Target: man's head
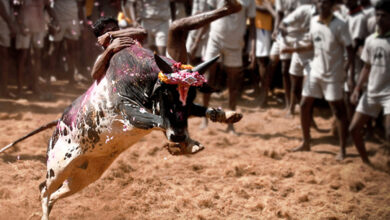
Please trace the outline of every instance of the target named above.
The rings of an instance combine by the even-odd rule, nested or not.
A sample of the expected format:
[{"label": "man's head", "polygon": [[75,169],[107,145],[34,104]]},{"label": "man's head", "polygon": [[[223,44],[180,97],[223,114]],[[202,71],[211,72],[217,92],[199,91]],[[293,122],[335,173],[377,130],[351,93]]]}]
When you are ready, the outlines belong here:
[{"label": "man's head", "polygon": [[331,15],[333,10],[334,5],[336,4],[336,0],[317,0],[316,6],[319,13],[321,17],[327,17]]},{"label": "man's head", "polygon": [[344,3],[349,10],[353,10],[359,6],[358,1],[354,0],[343,0]]},{"label": "man's head", "polygon": [[376,22],[381,33],[381,34],[385,34],[385,32],[390,31],[390,0],[379,0],[375,6],[375,10]]},{"label": "man's head", "polygon": [[118,22],[116,19],[109,17],[102,17],[98,19],[93,26],[93,30],[96,37],[98,37],[109,31],[114,31],[119,30]]},{"label": "man's head", "polygon": [[371,1],[369,0],[360,0],[360,4],[365,7],[367,7],[371,5]]}]

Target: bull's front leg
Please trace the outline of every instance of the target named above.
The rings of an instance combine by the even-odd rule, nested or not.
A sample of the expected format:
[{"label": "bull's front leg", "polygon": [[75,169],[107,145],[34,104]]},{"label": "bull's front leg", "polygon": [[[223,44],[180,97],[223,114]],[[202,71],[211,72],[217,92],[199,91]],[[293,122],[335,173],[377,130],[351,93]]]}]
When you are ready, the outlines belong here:
[{"label": "bull's front leg", "polygon": [[243,115],[234,111],[225,111],[221,109],[217,108],[207,108],[203,106],[195,104],[194,103],[191,109],[190,115],[201,117],[205,117],[209,119],[214,122],[227,123],[229,124],[238,122],[242,119]]},{"label": "bull's front leg", "polygon": [[148,112],[144,109],[138,106],[132,104],[126,103],[120,103],[119,108],[124,118],[128,120],[130,124],[137,128],[142,129],[163,128],[164,128],[163,118],[157,115]]}]

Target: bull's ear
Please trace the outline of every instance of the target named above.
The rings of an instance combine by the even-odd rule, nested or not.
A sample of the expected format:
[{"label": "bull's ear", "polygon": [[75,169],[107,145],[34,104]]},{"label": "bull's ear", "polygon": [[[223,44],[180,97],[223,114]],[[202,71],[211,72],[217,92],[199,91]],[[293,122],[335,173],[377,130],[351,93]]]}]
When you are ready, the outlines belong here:
[{"label": "bull's ear", "polygon": [[173,71],[171,67],[171,66],[172,65],[165,61],[165,60],[155,53],[154,56],[155,61],[160,70],[164,73],[172,73]]},{"label": "bull's ear", "polygon": [[217,56],[213,58],[198,65],[191,70],[194,72],[199,72],[199,74],[204,74],[209,67],[218,60],[220,56],[218,54]]}]

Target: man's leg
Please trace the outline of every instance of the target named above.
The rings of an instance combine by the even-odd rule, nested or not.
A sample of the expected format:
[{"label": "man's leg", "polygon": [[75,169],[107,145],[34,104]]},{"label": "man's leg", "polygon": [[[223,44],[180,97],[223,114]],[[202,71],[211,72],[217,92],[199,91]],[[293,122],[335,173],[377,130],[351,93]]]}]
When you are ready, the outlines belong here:
[{"label": "man's leg", "polygon": [[77,47],[78,47],[78,42],[79,41],[75,40],[66,39],[67,46],[67,50],[66,53],[69,69],[69,78],[70,82],[74,82],[74,76],[76,69],[76,62],[78,58],[79,50]]},{"label": "man's leg", "polygon": [[18,87],[17,96],[23,95],[22,94],[22,93],[24,77],[26,62],[27,57],[28,53],[28,49],[19,49],[18,52],[18,58],[17,62],[18,66],[17,75],[17,81]]},{"label": "man's leg", "polygon": [[329,104],[335,116],[336,120],[336,124],[338,131],[339,138],[340,144],[340,152],[335,159],[339,160],[343,160],[345,158],[346,154],[346,141],[347,137],[348,123],[345,105],[342,99],[341,100],[335,101],[330,101]]},{"label": "man's leg", "polygon": [[283,81],[283,85],[285,92],[285,105],[286,109],[288,109],[290,105],[290,100],[291,86],[289,70],[290,64],[291,63],[291,59],[286,59],[288,60],[282,60],[282,69],[281,69]]},{"label": "man's leg", "polygon": [[[227,79],[227,84],[229,92],[229,107],[232,111],[236,110],[237,103],[240,96],[240,93],[243,80],[243,71],[242,67],[227,67],[229,68],[225,68],[227,75],[228,81]],[[234,129],[233,124],[229,124],[228,127],[228,131],[235,133]]]},{"label": "man's leg", "polygon": [[260,98],[260,107],[264,107],[263,108],[267,107],[268,98],[268,94],[270,87],[271,82],[276,68],[279,62],[279,55],[271,55],[270,58],[270,60],[266,68],[264,79],[265,81],[263,90],[262,95]]},{"label": "man's leg", "polygon": [[311,114],[315,98],[306,96],[303,96],[300,104],[301,108],[300,115],[301,125],[303,136],[303,143],[299,146],[291,150],[292,152],[301,151],[310,151],[310,140],[311,142],[310,130],[311,118],[312,120]]},{"label": "man's leg", "polygon": [[360,155],[360,156],[364,163],[370,163],[367,152],[365,148],[365,145],[363,137],[363,129],[365,125],[371,118],[370,116],[359,112],[355,112],[352,119],[349,129],[350,133],[351,133],[352,139]]},{"label": "man's leg", "polygon": [[[216,81],[217,67],[218,63],[214,63],[214,64],[210,66],[207,73],[208,73],[208,83],[210,86],[214,86],[218,83]],[[204,107],[208,107],[209,105],[211,94],[212,93],[203,93],[203,105]],[[206,128],[208,124],[208,119],[205,117],[204,117],[200,127],[202,129]]]},{"label": "man's leg", "polygon": [[290,99],[290,103],[289,108],[287,114],[290,115],[294,115],[295,113],[295,107],[296,103],[299,103],[301,99],[302,89],[303,80],[303,76],[299,76],[291,75],[290,73],[291,86]]},{"label": "man's leg", "polygon": [[225,0],[225,6],[221,8],[180,19],[174,21],[169,28],[168,36],[167,49],[169,55],[175,60],[183,63],[187,63],[187,59],[186,40],[189,31],[200,28],[208,24],[217,19],[231,14],[241,10],[241,5],[235,0]]},{"label": "man's leg", "polygon": [[259,102],[264,102],[264,100],[267,94],[267,90],[266,90],[268,83],[269,78],[267,74],[267,69],[268,57],[257,57],[257,63],[260,77],[260,81],[261,85],[260,90],[258,96]]},{"label": "man's leg", "polygon": [[385,146],[387,150],[390,150],[390,114],[386,114],[385,116],[384,114],[385,120],[385,142],[386,146]]},{"label": "man's leg", "polygon": [[33,58],[34,62],[33,75],[33,82],[32,87],[33,91],[35,94],[39,94],[39,85],[38,78],[42,71],[40,70],[42,69],[41,67],[42,49],[40,48],[34,48],[34,54]]},{"label": "man's leg", "polygon": [[8,85],[9,63],[8,65],[9,57],[9,52],[7,47],[0,46],[0,58],[1,56],[0,63],[1,68],[2,66],[1,75],[1,79],[0,86],[1,91],[0,95],[5,97],[9,97],[10,95],[8,89]]}]

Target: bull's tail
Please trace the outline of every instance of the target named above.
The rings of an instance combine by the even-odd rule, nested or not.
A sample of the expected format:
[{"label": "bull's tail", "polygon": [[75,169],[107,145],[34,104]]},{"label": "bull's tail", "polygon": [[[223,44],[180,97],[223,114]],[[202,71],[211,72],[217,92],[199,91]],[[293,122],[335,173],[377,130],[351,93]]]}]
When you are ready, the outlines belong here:
[{"label": "bull's tail", "polygon": [[49,128],[56,126],[59,120],[58,119],[42,126],[35,130],[20,138],[13,142],[1,149],[0,148],[0,153],[1,153],[10,148],[16,144],[36,134]]}]

